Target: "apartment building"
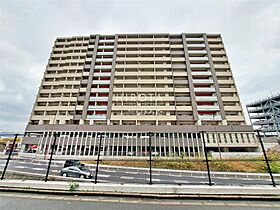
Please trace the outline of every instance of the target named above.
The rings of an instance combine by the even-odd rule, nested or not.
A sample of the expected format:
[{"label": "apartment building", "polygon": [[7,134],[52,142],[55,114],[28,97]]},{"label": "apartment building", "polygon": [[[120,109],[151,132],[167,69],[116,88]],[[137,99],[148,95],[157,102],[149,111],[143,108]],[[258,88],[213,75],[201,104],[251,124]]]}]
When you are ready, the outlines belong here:
[{"label": "apartment building", "polygon": [[[181,34],[135,34],[93,35],[82,37],[61,37],[56,39],[32,112],[26,131],[25,143],[27,147],[33,144],[38,144],[38,153],[48,154],[53,137],[53,133],[58,133],[59,139],[55,147],[56,155],[75,156],[87,156],[96,155],[98,150],[98,138],[102,135],[102,155],[108,155],[125,156],[130,155],[139,156],[146,155],[147,149],[147,134],[153,132],[152,143],[153,151],[161,156],[165,156],[184,153],[190,156],[198,156],[203,154],[202,141],[202,134],[206,141],[207,147],[214,151],[254,151],[259,147],[251,126],[246,125],[237,90],[222,39],[220,34],[190,33]],[[40,137],[34,137],[35,132]]]}]

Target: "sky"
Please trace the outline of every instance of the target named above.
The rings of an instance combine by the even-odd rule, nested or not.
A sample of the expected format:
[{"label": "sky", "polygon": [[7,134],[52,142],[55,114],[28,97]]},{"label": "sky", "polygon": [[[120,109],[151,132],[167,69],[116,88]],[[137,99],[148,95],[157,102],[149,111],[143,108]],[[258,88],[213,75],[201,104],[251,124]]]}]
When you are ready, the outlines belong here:
[{"label": "sky", "polygon": [[248,103],[276,94],[280,92],[280,0],[256,0],[252,1],[224,0],[206,0],[186,1],[181,0],[159,1],[137,0],[124,1],[116,0],[112,1],[76,0],[0,0],[0,130],[23,132],[27,124],[50,54],[54,40],[60,36],[68,36],[98,34],[109,34],[142,32],[163,33],[191,33],[195,32],[214,33],[221,33],[243,106]]}]

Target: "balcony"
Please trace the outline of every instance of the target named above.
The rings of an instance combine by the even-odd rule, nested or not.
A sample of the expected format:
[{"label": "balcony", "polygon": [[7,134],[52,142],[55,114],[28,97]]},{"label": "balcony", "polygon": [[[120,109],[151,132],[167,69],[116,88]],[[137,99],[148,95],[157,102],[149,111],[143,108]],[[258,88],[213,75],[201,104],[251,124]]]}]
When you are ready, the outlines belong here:
[{"label": "balcony", "polygon": [[203,71],[205,72],[201,71],[196,71],[191,73],[193,74],[191,75],[196,76],[212,76],[212,73],[209,71]]},{"label": "balcony", "polygon": [[110,84],[110,80],[94,80],[93,79],[92,84]]},{"label": "balcony", "polygon": [[218,101],[217,97],[215,96],[196,96],[195,98],[197,99],[195,100],[199,102],[204,101]]},{"label": "balcony", "polygon": [[216,88],[194,88],[194,92],[216,92],[215,89]]},{"label": "balcony", "polygon": [[90,69],[91,65],[87,64],[84,66],[84,69]]},{"label": "balcony", "polygon": [[89,101],[108,101],[108,97],[90,97]]},{"label": "balcony", "polygon": [[107,106],[88,106],[88,109],[86,110],[95,111],[107,111]]},{"label": "balcony", "polygon": [[231,67],[227,64],[214,64],[214,68],[217,69],[228,69]]},{"label": "balcony", "polygon": [[108,45],[106,46],[98,46],[98,49],[114,49],[114,45]]},{"label": "balcony", "polygon": [[97,55],[113,55],[113,52],[97,52]]},{"label": "balcony", "polygon": [[190,92],[189,89],[190,88],[174,88],[174,92],[177,93],[186,93]]},{"label": "balcony", "polygon": [[205,40],[202,38],[186,38],[187,41],[199,41],[203,42]]},{"label": "balcony", "polygon": [[91,92],[104,93],[109,93],[109,90],[111,89],[107,88],[91,88]]},{"label": "balcony", "polygon": [[106,120],[106,115],[87,115],[87,119],[100,120]]},{"label": "balcony", "polygon": [[193,79],[193,83],[196,84],[212,84],[215,82],[211,79]]},{"label": "balcony", "polygon": [[218,83],[221,84],[234,84],[234,81],[231,79],[227,80],[218,80]]},{"label": "balcony", "polygon": [[192,61],[208,61],[209,60],[208,57],[189,57],[189,60]]},{"label": "balcony", "polygon": [[193,119],[194,121],[193,116],[181,115],[177,115],[177,120],[182,121],[193,121]]},{"label": "balcony", "polygon": [[187,48],[190,49],[203,48],[205,48],[205,44],[187,44]]},{"label": "balcony", "polygon": [[98,58],[97,57],[96,62],[111,62],[114,60],[111,58]]},{"label": "balcony", "polygon": [[111,73],[94,73],[93,76],[98,77],[110,77],[111,75]]},{"label": "balcony", "polygon": [[107,39],[109,40],[104,39],[103,40],[99,40],[99,43],[114,43],[116,41],[113,39]]},{"label": "balcony", "polygon": [[198,119],[204,121],[204,120],[209,121],[213,121],[222,120],[222,119],[220,115],[198,115]]},{"label": "balcony", "polygon": [[197,110],[200,111],[219,111],[220,110],[219,106],[214,105],[210,106],[205,105],[203,106],[197,106]]},{"label": "balcony", "polygon": [[188,50],[188,54],[193,55],[203,55],[207,54],[207,51],[205,50]]},{"label": "balcony", "polygon": [[112,69],[112,65],[95,65],[95,67],[93,68],[98,69]]},{"label": "balcony", "polygon": [[237,116],[231,116],[227,115],[226,118],[228,121],[244,122],[245,122],[245,120],[243,116],[235,115]]},{"label": "balcony", "polygon": [[224,106],[224,109],[227,111],[242,111],[242,110],[241,106]]},{"label": "balcony", "polygon": [[190,64],[191,69],[197,69],[206,68],[210,68],[210,65],[208,64]]}]

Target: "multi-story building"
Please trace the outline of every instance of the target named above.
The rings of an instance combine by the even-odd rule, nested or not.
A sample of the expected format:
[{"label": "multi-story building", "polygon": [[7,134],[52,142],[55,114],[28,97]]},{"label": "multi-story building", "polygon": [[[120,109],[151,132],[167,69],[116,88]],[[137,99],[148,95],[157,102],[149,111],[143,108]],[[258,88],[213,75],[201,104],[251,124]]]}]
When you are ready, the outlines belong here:
[{"label": "multi-story building", "polygon": [[279,94],[251,103],[247,105],[246,105],[252,125],[257,129],[263,131],[269,135],[279,135],[280,131],[280,94]]},{"label": "multi-story building", "polygon": [[[98,147],[97,142],[101,132],[105,133],[102,143],[102,155],[146,155],[147,149],[147,133],[151,132],[155,134],[152,141],[152,150],[162,156],[184,153],[190,156],[203,154],[202,139],[202,131],[209,149],[215,151],[255,151],[258,146],[252,126],[246,125],[239,97],[222,40],[219,34],[192,33],[182,34],[127,34],[105,35],[91,35],[87,37],[62,37],[56,39],[32,112],[26,131],[27,136],[24,140],[26,145],[38,144],[39,152],[48,153],[50,149],[49,145],[52,141],[54,131],[60,136],[56,146],[56,155],[73,155],[88,156],[97,154]],[[39,137],[32,137],[32,133],[43,134]]]}]

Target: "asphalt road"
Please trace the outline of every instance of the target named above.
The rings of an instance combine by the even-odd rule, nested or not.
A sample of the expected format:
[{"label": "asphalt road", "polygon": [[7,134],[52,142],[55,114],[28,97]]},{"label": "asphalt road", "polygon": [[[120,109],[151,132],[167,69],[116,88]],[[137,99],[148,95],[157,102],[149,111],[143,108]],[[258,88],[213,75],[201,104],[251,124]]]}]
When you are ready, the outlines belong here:
[{"label": "asphalt road", "polygon": [[[149,182],[149,170],[144,168],[140,170],[139,169],[127,168],[125,169],[107,166],[100,166],[98,176],[98,182],[125,183],[139,183],[144,184]],[[208,178],[207,174],[195,173],[183,173],[174,171],[170,172],[162,171],[152,171],[152,180],[154,184],[178,184],[182,185],[191,184],[208,184]],[[258,178],[241,176],[237,177],[220,177],[212,176],[211,178],[215,185],[271,185],[271,179],[262,179]],[[46,174],[47,162],[38,161],[30,162],[32,161],[27,159],[25,160],[22,159],[18,160],[11,160],[8,169],[15,171],[27,172],[32,173],[42,174]],[[59,175],[60,171],[63,167],[63,163],[52,163],[50,171],[50,175]],[[0,162],[0,168],[3,168],[6,160],[1,159]],[[95,167],[90,165],[90,169],[95,173]],[[276,183],[279,184],[279,179]]]},{"label": "asphalt road", "polygon": [[0,192],[0,210],[39,210],[76,210],[74,209],[85,210],[93,209],[100,210],[144,210],[170,210],[168,209],[177,210],[215,210],[219,209],[224,210],[247,210],[280,209],[280,204],[276,201],[257,201],[235,200],[196,200],[186,199],[182,200],[176,199],[155,199],[141,198],[125,197],[91,196],[68,196],[62,195],[40,194]]}]

